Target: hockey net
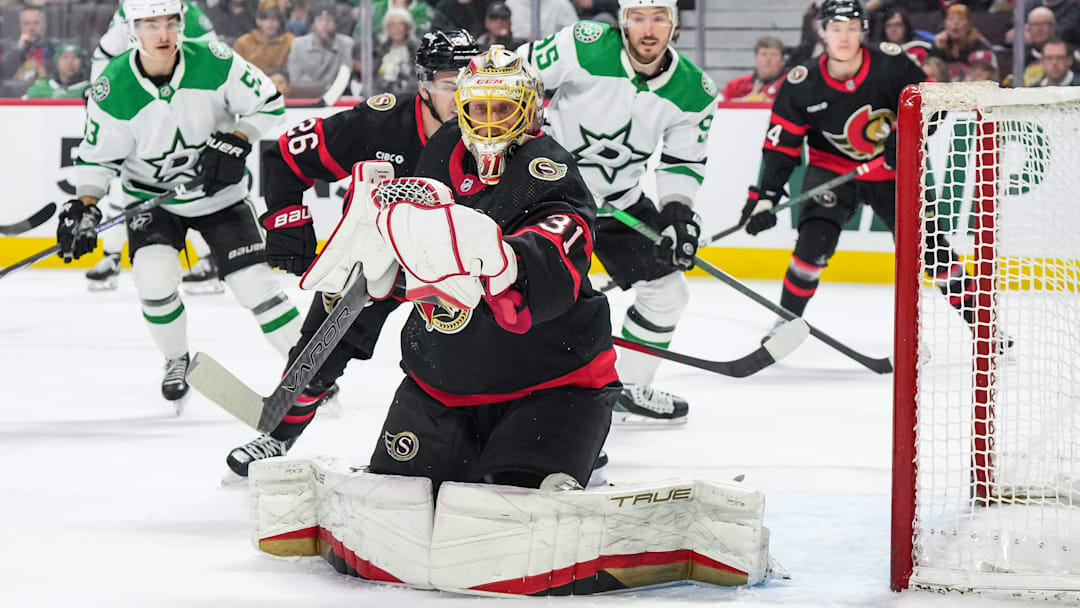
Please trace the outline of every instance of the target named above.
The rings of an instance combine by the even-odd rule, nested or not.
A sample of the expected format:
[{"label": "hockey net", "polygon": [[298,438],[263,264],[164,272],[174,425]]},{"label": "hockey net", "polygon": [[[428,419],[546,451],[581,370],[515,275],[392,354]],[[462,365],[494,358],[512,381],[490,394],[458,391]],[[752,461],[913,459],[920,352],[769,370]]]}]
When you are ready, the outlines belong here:
[{"label": "hockey net", "polygon": [[[899,120],[892,548],[892,587],[1016,593],[1080,598],[1080,196],[1080,90],[1059,88],[1003,90],[989,83],[923,84],[909,87],[902,96]],[[965,301],[974,323],[969,325],[949,302],[950,297]],[[967,285],[943,296],[938,284]]]}]

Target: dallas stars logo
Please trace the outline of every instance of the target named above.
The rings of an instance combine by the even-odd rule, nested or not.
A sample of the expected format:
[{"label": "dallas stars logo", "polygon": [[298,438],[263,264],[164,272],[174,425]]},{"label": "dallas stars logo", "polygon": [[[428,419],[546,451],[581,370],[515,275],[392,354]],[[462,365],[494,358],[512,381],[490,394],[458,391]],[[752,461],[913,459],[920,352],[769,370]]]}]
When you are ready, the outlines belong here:
[{"label": "dallas stars logo", "polygon": [[200,146],[188,146],[179,130],[175,130],[173,141],[169,150],[162,153],[162,155],[155,158],[146,159],[147,163],[155,167],[155,180],[159,182],[169,182],[180,176],[195,177],[194,169],[199,159],[200,154],[199,150]]},{"label": "dallas stars logo", "polygon": [[579,126],[584,143],[579,147],[571,151],[580,167],[594,167],[600,170],[601,174],[609,184],[613,182],[618,172],[634,163],[645,162],[649,156],[648,152],[637,150],[628,142],[632,123],[628,121],[625,125],[610,134],[597,134],[590,131],[583,126]]}]

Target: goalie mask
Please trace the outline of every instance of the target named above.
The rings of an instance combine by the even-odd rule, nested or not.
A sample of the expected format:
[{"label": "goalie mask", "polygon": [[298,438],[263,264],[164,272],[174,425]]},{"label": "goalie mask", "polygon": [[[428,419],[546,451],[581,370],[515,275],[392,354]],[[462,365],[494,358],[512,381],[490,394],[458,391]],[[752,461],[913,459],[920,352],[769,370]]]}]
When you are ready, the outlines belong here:
[{"label": "goalie mask", "polygon": [[479,179],[486,184],[494,184],[498,182],[513,151],[530,137],[539,134],[542,124],[543,83],[534,68],[519,56],[498,45],[493,45],[488,51],[474,57],[466,67],[462,68],[458,76],[456,97],[459,124],[466,147],[477,161]]},{"label": "goalie mask", "polygon": [[148,18],[172,15],[176,15],[178,21],[176,22],[177,34],[176,44],[178,50],[181,42],[184,20],[185,8],[181,0],[124,0],[122,5],[124,16],[128,25],[131,45],[146,55],[151,54],[143,46],[136,30],[137,21]]}]

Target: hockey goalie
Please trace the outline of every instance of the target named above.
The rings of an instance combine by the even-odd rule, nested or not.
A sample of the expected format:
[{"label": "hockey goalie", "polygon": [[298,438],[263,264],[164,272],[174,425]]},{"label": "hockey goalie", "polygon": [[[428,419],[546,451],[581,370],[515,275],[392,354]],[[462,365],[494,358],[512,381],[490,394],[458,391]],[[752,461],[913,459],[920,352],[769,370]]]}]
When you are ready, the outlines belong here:
[{"label": "hockey goalie", "polygon": [[764,497],[760,492],[733,484],[679,481],[584,490],[607,434],[621,384],[615,370],[608,303],[588,282],[597,208],[569,153],[541,131],[543,84],[530,63],[496,45],[460,71],[457,84],[458,121],[445,123],[426,143],[413,177],[394,179],[392,165],[378,161],[356,163],[348,208],[327,245],[300,282],[302,288],[338,293],[350,287],[362,271],[371,298],[395,297],[413,305],[401,334],[403,379],[397,388],[367,467],[354,468],[332,458],[259,460],[249,467],[257,547],[275,555],[323,555],[338,571],[372,580],[466,593],[509,595],[582,595],[683,582],[722,585],[756,585],[769,573],[768,530],[763,527]]}]

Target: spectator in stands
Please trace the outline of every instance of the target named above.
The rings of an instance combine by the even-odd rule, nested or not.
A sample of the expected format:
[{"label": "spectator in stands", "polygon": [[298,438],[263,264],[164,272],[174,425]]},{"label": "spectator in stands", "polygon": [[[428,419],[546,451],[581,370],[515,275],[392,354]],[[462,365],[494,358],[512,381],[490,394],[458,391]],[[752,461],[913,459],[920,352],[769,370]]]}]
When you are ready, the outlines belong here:
[{"label": "spectator in stands", "polygon": [[407,9],[394,7],[388,10],[383,21],[383,33],[376,43],[374,53],[379,63],[377,71],[377,89],[392,93],[404,99],[407,95],[415,95],[416,87],[415,63],[414,58],[419,42],[412,34],[414,26],[411,16]]},{"label": "spectator in stands", "polygon": [[602,21],[606,23],[617,23],[618,4],[617,0],[574,0],[574,5],[580,20],[587,20]]},{"label": "spectator in stands", "polygon": [[289,0],[288,18],[285,24],[285,31],[292,33],[297,37],[302,36],[308,33],[308,19],[309,9],[307,0]]},{"label": "spectator in stands", "polygon": [[74,45],[62,45],[56,49],[56,73],[55,78],[43,78],[34,83],[23,98],[82,98],[85,90],[89,87],[88,75],[83,68],[83,54],[80,48]]},{"label": "spectator in stands", "polygon": [[967,70],[966,60],[975,50],[990,50],[991,46],[971,21],[970,12],[966,5],[954,4],[946,10],[945,29],[935,37],[935,47],[949,66],[950,75],[952,80],[962,79]]},{"label": "spectator in stands", "polygon": [[256,28],[236,40],[234,50],[242,57],[267,73],[276,68],[285,67],[290,49],[297,36],[289,32],[283,32],[284,20],[284,0],[261,0],[256,17]]},{"label": "spectator in stands", "polygon": [[364,60],[362,46],[355,40],[352,53],[351,74],[349,85],[345,94],[355,97],[363,97],[368,93],[364,90],[362,69]]},{"label": "spectator in stands", "polygon": [[26,6],[20,11],[19,18],[20,35],[16,44],[5,52],[0,63],[0,78],[32,82],[45,77],[53,63],[57,42],[47,37],[47,23],[44,11],[37,7]]},{"label": "spectator in stands", "polygon": [[[539,0],[541,12],[539,19],[539,30],[536,39],[543,38],[556,32],[567,26],[574,24],[577,20],[577,14],[570,0]],[[511,30],[514,37],[532,40],[532,0],[506,0],[506,4],[511,10],[514,16]]]},{"label": "spectator in stands", "polygon": [[[1044,77],[1040,60],[1042,48],[1047,41],[1057,37],[1056,22],[1053,11],[1044,6],[1037,6],[1028,13],[1024,31],[1025,54],[1024,61],[1023,86],[1028,87],[1033,86]],[[1010,29],[1006,34],[1006,43],[1011,46],[1015,43],[1015,29]],[[1005,79],[1007,86],[1012,84],[1012,74],[1008,74]]]},{"label": "spectator in stands", "polygon": [[892,42],[901,46],[913,40],[915,36],[912,24],[906,13],[901,9],[895,6],[891,6],[885,11],[879,36],[875,37],[877,41],[883,41]]},{"label": "spectator in stands", "polygon": [[786,68],[790,68],[796,65],[804,63],[812,57],[819,55],[823,50],[820,39],[818,22],[816,16],[818,8],[818,0],[812,0],[803,15],[799,44],[790,51]]},{"label": "spectator in stands", "polygon": [[222,0],[215,8],[208,11],[216,32],[219,37],[230,44],[238,37],[250,31],[255,28],[255,0]]},{"label": "spectator in stands", "polygon": [[485,50],[494,44],[499,44],[511,50],[516,49],[527,41],[522,39],[514,38],[511,33],[512,22],[510,10],[503,1],[496,1],[490,4],[486,12],[484,24],[485,32],[477,38],[476,42],[478,49]]},{"label": "spectator in stands", "polygon": [[277,91],[287,98],[291,96],[291,84],[286,70],[279,67],[268,71],[267,75],[275,85]]},{"label": "spectator in stands", "polygon": [[942,0],[867,0],[865,7],[868,11],[873,12],[884,11],[891,7],[901,8],[910,12],[925,12],[937,10],[941,10],[943,6]]},{"label": "spectator in stands", "polygon": [[1045,43],[1040,61],[1045,76],[1033,86],[1039,87],[1054,86],[1080,86],[1080,75],[1075,74],[1071,69],[1073,65],[1073,49],[1071,45],[1063,40],[1056,38]]},{"label": "spectator in stands", "polygon": [[1043,0],[1042,5],[1054,12],[1057,34],[1059,38],[1072,45],[1080,44],[1080,0]]},{"label": "spectator in stands", "polygon": [[990,50],[976,50],[968,58],[967,62],[968,66],[967,81],[992,81],[1000,84],[999,66],[994,52]]},{"label": "spectator in stands", "polygon": [[947,64],[944,60],[936,56],[928,56],[922,64],[923,71],[926,73],[928,80],[934,82],[952,82]]},{"label": "spectator in stands", "polygon": [[754,47],[755,53],[754,57],[755,69],[752,73],[733,79],[726,84],[720,95],[719,101],[749,102],[774,100],[783,78],[784,58],[782,41],[774,37],[768,36],[758,39]]},{"label": "spectator in stands", "polygon": [[348,77],[351,70],[351,62],[353,42],[350,37],[336,33],[336,12],[332,4],[322,3],[309,10],[309,34],[296,38],[291,47],[288,59],[288,73],[294,95],[298,97],[321,97],[340,79],[340,85],[343,90],[348,84]]},{"label": "spectator in stands", "polygon": [[[372,33],[373,39],[377,39],[383,32],[382,25],[387,11],[391,8],[401,8],[407,10],[410,14],[414,23],[412,35],[418,40],[430,29],[436,29],[433,24],[434,14],[433,7],[423,0],[373,0],[372,5]],[[359,5],[363,0],[350,0],[353,6],[352,15],[356,21],[353,37],[357,38],[361,35],[360,10]]]},{"label": "spectator in stands", "polygon": [[447,32],[459,29],[465,29],[476,38],[484,32],[485,4],[482,0],[440,0],[435,4],[431,26],[432,31],[442,31]]}]

